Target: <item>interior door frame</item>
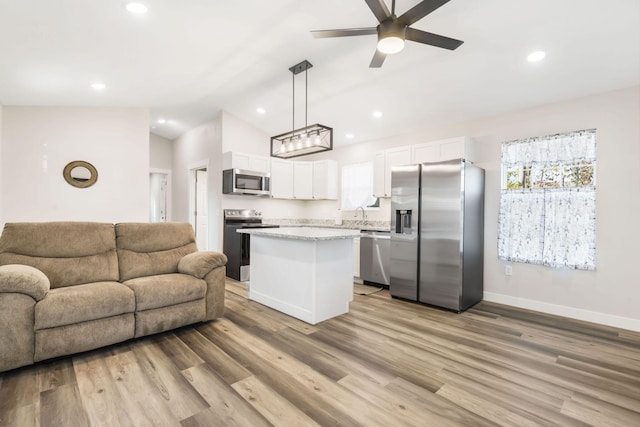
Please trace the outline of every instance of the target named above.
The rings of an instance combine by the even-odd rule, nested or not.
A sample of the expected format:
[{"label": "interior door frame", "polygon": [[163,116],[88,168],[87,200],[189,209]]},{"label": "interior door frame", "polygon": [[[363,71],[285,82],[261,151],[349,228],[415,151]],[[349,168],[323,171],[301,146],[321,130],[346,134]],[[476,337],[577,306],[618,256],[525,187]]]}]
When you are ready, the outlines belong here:
[{"label": "interior door frame", "polygon": [[[193,228],[195,234],[197,225],[196,224],[196,171],[199,170],[206,169],[208,182],[209,180],[210,182],[209,175],[211,171],[209,164],[208,158],[188,164],[188,177],[187,181],[189,200],[189,221]],[[209,243],[210,217],[207,229],[207,235],[204,240],[209,247]],[[206,202],[209,208],[210,203],[209,196],[209,189],[206,195]],[[198,248],[201,250],[205,250],[208,248]]]},{"label": "interior door frame", "polygon": [[[166,222],[172,221],[172,170],[168,169],[153,168],[149,168],[149,174],[155,173],[167,175],[167,180],[166,203],[166,211],[165,218]],[[149,191],[149,198],[150,196],[150,188]]]}]

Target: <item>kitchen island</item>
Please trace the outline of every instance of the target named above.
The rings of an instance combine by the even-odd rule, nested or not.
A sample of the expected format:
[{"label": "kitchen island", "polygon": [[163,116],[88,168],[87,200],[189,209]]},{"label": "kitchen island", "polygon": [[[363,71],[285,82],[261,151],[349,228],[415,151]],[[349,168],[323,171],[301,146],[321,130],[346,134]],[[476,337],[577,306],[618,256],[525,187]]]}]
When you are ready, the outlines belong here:
[{"label": "kitchen island", "polygon": [[253,300],[311,324],[316,324],[322,321],[349,312],[349,303],[353,298],[353,239],[361,236],[360,231],[340,229],[305,227],[283,227],[279,228],[241,229],[237,232],[250,234],[250,271],[249,298]]}]

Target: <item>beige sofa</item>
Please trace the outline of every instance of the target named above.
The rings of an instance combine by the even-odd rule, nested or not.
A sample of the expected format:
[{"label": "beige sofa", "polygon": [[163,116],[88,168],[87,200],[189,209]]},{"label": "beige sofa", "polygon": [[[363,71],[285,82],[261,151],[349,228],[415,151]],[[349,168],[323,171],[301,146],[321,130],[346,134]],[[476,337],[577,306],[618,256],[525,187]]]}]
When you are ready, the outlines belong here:
[{"label": "beige sofa", "polygon": [[222,316],[224,308],[224,287],[226,255],[216,252],[198,252],[192,227],[184,223],[122,223],[118,224],[79,222],[50,222],[46,223],[7,223],[0,238],[0,372],[55,357],[76,353]]}]

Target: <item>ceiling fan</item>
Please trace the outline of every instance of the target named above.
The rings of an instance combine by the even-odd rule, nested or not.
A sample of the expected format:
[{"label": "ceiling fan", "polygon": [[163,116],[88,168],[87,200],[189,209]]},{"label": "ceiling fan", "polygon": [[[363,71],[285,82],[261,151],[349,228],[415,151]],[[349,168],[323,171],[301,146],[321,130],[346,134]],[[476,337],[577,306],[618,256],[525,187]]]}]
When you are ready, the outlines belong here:
[{"label": "ceiling fan", "polygon": [[367,4],[379,22],[378,26],[374,27],[311,31],[312,35],[317,38],[344,37],[377,34],[378,40],[377,49],[369,66],[371,68],[377,68],[381,67],[387,55],[399,52],[403,49],[405,40],[409,40],[450,50],[454,50],[464,43],[458,40],[412,28],[410,26],[443,5],[450,0],[424,0],[398,17],[395,14],[395,0],[392,0],[392,8],[390,12],[383,0],[364,0]]}]

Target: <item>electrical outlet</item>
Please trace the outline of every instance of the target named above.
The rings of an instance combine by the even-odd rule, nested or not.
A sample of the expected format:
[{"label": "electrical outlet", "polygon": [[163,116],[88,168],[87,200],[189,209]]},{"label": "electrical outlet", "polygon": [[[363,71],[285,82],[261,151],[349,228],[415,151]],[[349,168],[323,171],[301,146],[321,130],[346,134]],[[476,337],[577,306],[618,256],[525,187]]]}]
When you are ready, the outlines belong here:
[{"label": "electrical outlet", "polygon": [[510,265],[505,265],[505,275],[510,276],[512,275],[512,266]]}]

